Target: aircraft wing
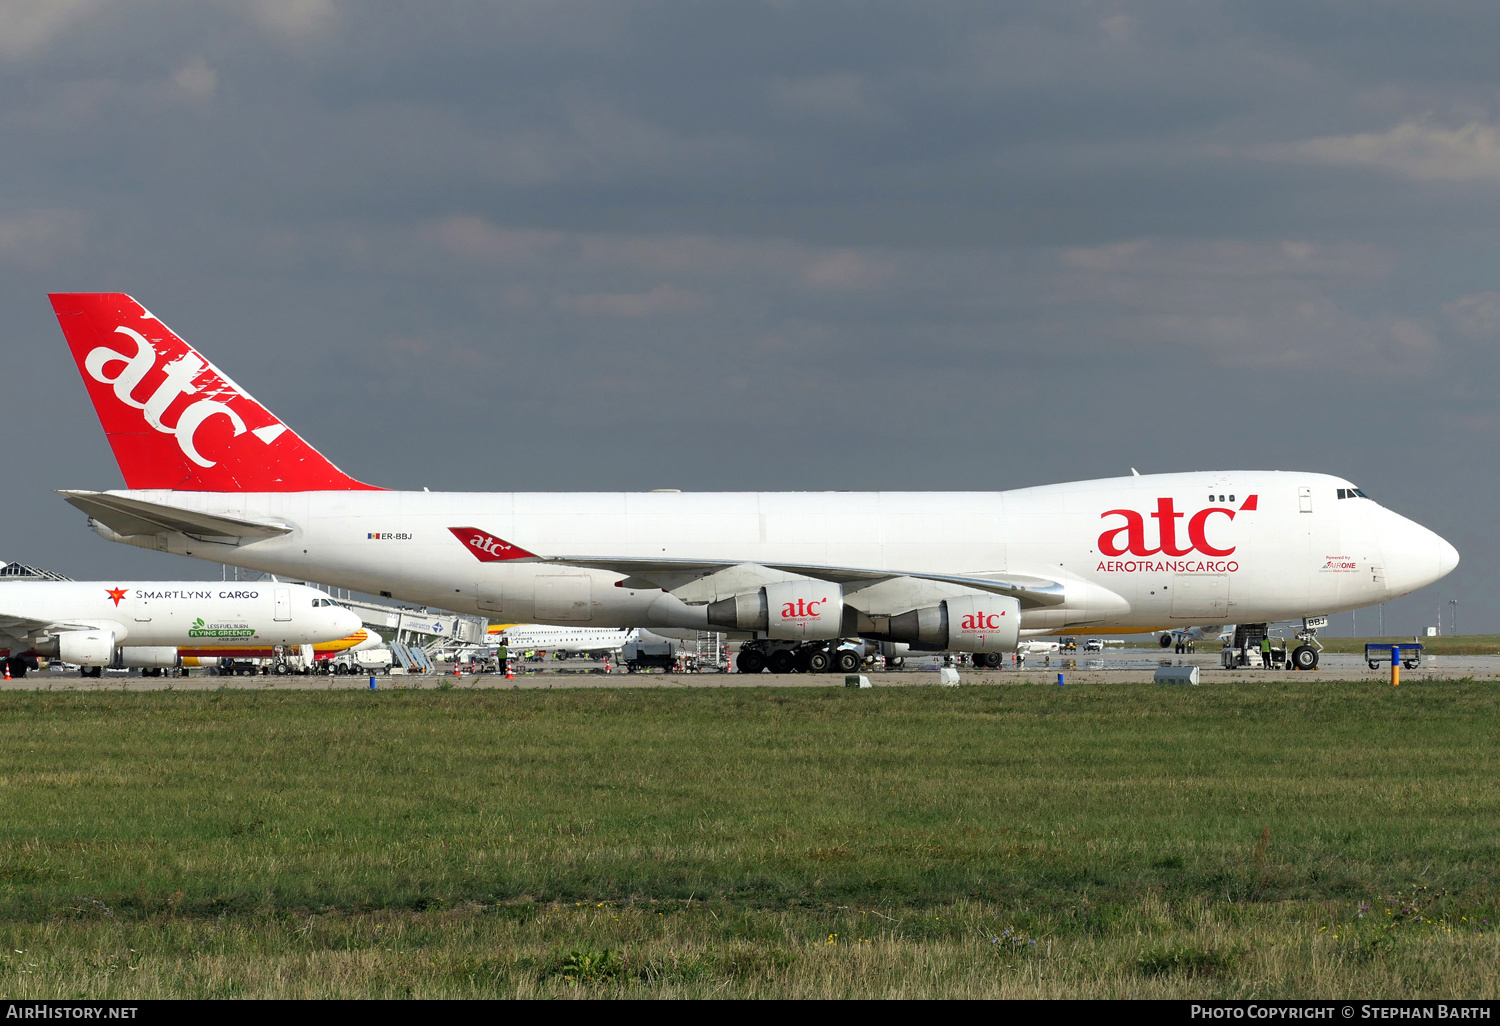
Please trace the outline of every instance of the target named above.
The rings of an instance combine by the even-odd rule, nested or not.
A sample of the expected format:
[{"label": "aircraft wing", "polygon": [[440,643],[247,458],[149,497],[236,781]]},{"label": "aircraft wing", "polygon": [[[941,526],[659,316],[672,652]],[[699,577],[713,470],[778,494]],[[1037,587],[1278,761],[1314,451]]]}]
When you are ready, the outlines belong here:
[{"label": "aircraft wing", "polygon": [[[757,565],[784,572],[843,585],[857,584],[868,585],[879,581],[904,577],[950,584],[1016,598],[1024,609],[1060,605],[1066,601],[1066,585],[1053,579],[1017,573],[944,574],[915,571],[891,571],[829,566],[769,562]],[[640,587],[659,587],[671,590],[686,583],[743,564],[733,560],[719,561],[629,559],[601,557],[559,556],[542,558],[541,562],[579,566],[625,574]]]},{"label": "aircraft wing", "polygon": [[199,512],[100,492],[60,490],[66,501],[121,536],[158,534],[163,531],[179,532],[199,540],[239,542],[260,540],[292,532],[292,527],[281,524]]},{"label": "aircraft wing", "polygon": [[57,621],[33,618],[0,611],[0,634],[18,638],[43,632],[49,632],[73,630],[86,630],[109,629],[107,624]]}]

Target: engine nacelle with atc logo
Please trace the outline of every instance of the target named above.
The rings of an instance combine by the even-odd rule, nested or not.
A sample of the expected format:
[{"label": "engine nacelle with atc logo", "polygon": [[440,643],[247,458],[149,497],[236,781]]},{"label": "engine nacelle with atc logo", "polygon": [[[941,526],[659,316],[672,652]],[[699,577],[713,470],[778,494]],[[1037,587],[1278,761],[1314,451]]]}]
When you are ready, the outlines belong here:
[{"label": "engine nacelle with atc logo", "polygon": [[967,652],[1014,652],[1018,645],[1021,614],[1018,600],[1002,596],[957,597],[946,600],[948,616],[948,647],[953,650]]},{"label": "engine nacelle with atc logo", "polygon": [[734,630],[764,632],[768,638],[780,640],[831,640],[841,637],[843,614],[842,588],[837,584],[808,580],[774,583],[759,589],[711,603],[708,608],[707,618],[710,625]]},{"label": "engine nacelle with atc logo", "polygon": [[841,586],[820,581],[792,581],[769,585],[765,588],[768,611],[768,637],[775,639],[802,640],[831,640],[840,637],[843,607]]},{"label": "engine nacelle with atc logo", "polygon": [[935,605],[891,616],[888,621],[888,636],[891,640],[907,642],[931,650],[948,650],[970,652],[1008,652],[1017,649],[1021,616],[1019,601],[1014,598],[989,595],[953,597]]}]

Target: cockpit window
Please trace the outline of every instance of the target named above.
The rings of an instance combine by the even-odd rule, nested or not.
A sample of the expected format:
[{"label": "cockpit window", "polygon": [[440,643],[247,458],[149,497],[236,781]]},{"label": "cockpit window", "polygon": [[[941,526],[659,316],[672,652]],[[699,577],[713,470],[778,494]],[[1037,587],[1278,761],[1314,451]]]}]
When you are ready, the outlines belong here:
[{"label": "cockpit window", "polygon": [[1359,488],[1341,488],[1337,489],[1337,498],[1340,499],[1364,498],[1368,499],[1370,497]]},{"label": "cockpit window", "polygon": [[342,608],[341,604],[331,599],[315,599],[312,603],[313,608],[329,607]]}]

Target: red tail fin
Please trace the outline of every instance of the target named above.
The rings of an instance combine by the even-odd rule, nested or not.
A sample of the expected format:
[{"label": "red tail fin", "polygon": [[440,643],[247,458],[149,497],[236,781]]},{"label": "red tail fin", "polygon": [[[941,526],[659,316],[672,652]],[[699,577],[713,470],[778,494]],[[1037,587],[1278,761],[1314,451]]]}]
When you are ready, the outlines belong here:
[{"label": "red tail fin", "polygon": [[374,489],[344,474],[128,295],[116,294],[51,294],[50,299],[128,488],[200,491],[290,491]]}]

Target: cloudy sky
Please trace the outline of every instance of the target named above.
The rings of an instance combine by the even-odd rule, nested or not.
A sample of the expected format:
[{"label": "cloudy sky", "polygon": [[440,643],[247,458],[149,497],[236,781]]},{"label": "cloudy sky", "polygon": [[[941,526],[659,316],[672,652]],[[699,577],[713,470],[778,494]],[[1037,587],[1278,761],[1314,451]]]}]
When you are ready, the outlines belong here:
[{"label": "cloudy sky", "polygon": [[1500,367],[1500,6],[1489,3],[950,2],[381,2],[377,0],[0,0],[0,341],[4,355],[5,557],[81,576],[216,576],[216,568],[103,542],[50,489],[120,487],[119,477],[45,299],[46,291],[130,291],[353,475],[389,486],[442,489],[1001,488],[1123,473],[1222,468],[1306,469],[1339,473],[1456,543],[1465,561],[1450,579],[1385,611],[1388,630],[1413,631],[1456,597],[1461,631],[1500,631],[1494,532]]}]

